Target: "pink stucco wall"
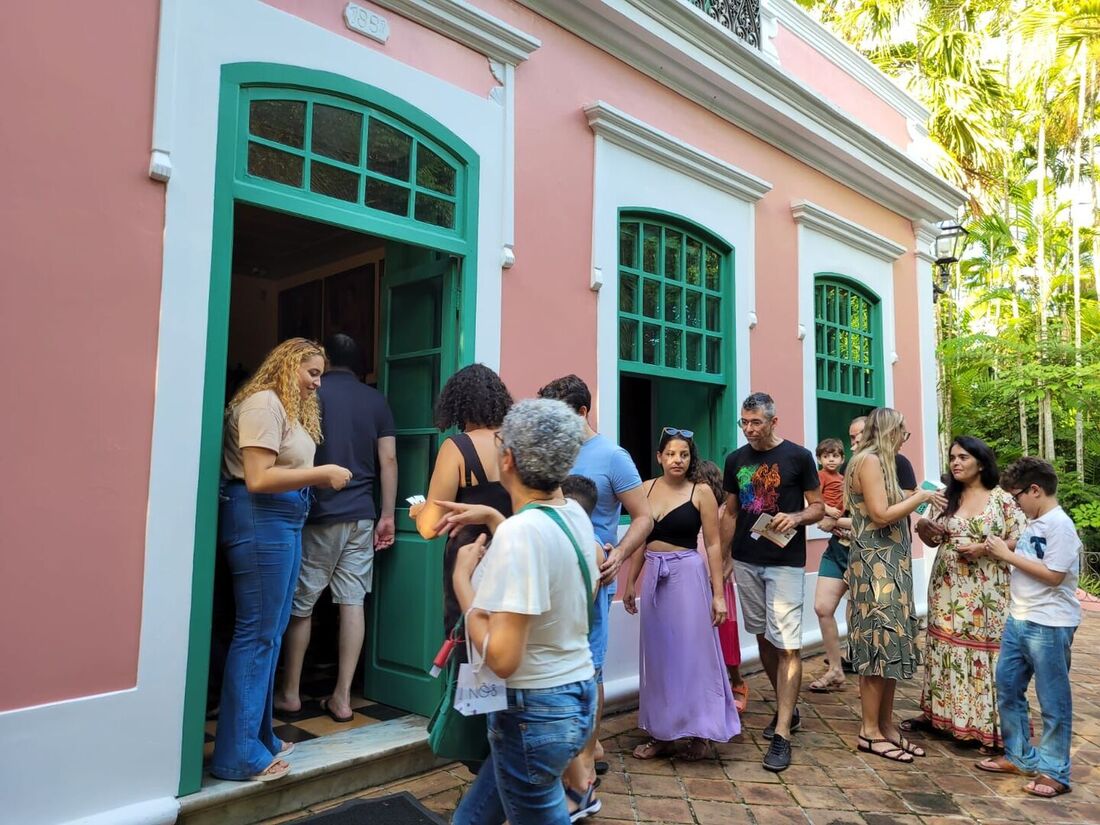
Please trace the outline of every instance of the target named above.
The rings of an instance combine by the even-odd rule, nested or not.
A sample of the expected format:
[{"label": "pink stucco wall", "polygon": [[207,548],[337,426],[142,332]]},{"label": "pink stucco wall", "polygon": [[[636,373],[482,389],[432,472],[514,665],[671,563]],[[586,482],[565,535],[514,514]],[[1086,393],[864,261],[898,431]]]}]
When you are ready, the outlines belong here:
[{"label": "pink stucco wall", "polygon": [[490,90],[499,84],[492,77],[487,59],[459,44],[397,14],[368,2],[359,2],[360,6],[384,17],[390,27],[390,37],[386,43],[382,44],[346,27],[343,14],[348,0],[261,0],[266,4],[345,37],[365,47],[379,52],[404,64],[417,67],[443,78],[452,84],[481,96],[487,96]]},{"label": "pink stucco wall", "polygon": [[780,24],[774,42],[784,72],[794,76],[837,106],[841,110],[904,151],[911,142],[905,117],[888,103],[804,40]]},{"label": "pink stucco wall", "polygon": [[163,226],[163,186],[148,179],[158,8],[157,0],[112,0],[74,18],[69,6],[46,3],[9,3],[0,32],[0,70],[7,81],[0,137],[5,153],[0,205],[0,345],[7,362],[6,402],[0,406],[0,426],[7,435],[0,507],[0,624],[6,629],[0,711],[134,686],[138,657]]}]

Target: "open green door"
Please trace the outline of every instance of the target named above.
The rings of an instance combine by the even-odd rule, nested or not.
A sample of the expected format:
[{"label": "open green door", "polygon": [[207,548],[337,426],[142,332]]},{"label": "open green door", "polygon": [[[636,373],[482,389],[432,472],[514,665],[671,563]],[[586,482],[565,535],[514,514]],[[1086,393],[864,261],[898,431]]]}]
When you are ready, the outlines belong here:
[{"label": "open green door", "polygon": [[380,387],[387,398],[395,419],[399,474],[395,544],[375,557],[376,572],[367,629],[364,692],[370,699],[423,715],[430,715],[441,694],[442,684],[426,672],[442,640],[442,540],[423,540],[408,515],[407,496],[426,493],[441,437],[433,423],[433,410],[441,386],[456,368],[458,317],[456,260],[446,253],[393,244],[388,247],[382,286],[382,356]]}]

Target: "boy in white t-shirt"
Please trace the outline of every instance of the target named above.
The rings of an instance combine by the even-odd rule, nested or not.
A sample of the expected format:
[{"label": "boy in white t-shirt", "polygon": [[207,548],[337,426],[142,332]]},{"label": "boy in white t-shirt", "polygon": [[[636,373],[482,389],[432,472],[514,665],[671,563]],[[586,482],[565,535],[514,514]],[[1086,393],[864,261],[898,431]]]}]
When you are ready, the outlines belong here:
[{"label": "boy in white t-shirt", "polygon": [[[1006,621],[996,675],[998,707],[1006,755],[977,763],[981,770],[1033,776],[1023,790],[1035,796],[1049,798],[1070,792],[1070,746],[1072,734],[1072,701],[1069,674],[1072,641],[1082,614],[1076,594],[1082,545],[1073,522],[1060,506],[1056,496],[1058,478],[1052,465],[1038,458],[1025,457],[1011,464],[1001,476],[1001,487],[1010,493],[1030,520],[1013,550],[995,535],[988,538],[989,555],[1012,565],[1010,615]],[[1031,743],[1027,687],[1034,676],[1044,724],[1038,749]]]}]

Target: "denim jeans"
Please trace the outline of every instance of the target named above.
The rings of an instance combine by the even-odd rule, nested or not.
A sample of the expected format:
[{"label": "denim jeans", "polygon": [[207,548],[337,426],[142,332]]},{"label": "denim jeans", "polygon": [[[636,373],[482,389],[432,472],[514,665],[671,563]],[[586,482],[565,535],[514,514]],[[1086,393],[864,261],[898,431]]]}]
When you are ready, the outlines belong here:
[{"label": "denim jeans", "polygon": [[275,674],[282,638],[287,626],[301,559],[301,536],[310,501],[308,489],[275,494],[250,494],[242,482],[228,482],[223,486],[219,511],[219,551],[224,554],[232,575],[236,614],[233,636],[227,655],[213,755],[210,772],[223,779],[242,780],[264,770],[275,758],[281,746],[272,728],[272,706]]},{"label": "denim jeans", "polygon": [[[1046,626],[1009,617],[1006,621],[996,674],[998,709],[1006,757],[1021,770],[1037,771],[1065,785],[1070,785],[1070,746],[1072,731],[1072,701],[1069,674],[1072,643],[1076,628]],[[1033,675],[1042,717],[1042,733],[1038,749],[1031,744],[1027,689]]]},{"label": "denim jeans", "polygon": [[488,714],[488,731],[491,753],[454,814],[451,825],[499,825],[506,820],[512,825],[570,825],[561,777],[569,763],[583,747],[593,729],[596,706],[596,687],[594,679],[589,680],[546,689],[508,689],[508,710]]}]

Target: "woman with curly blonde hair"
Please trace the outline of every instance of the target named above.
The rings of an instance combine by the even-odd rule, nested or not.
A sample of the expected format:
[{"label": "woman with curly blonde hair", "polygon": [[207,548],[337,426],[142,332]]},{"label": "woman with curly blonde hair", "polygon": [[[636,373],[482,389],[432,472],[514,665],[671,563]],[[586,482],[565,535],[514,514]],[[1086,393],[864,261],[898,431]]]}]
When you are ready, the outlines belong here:
[{"label": "woman with curly blonde hair", "polygon": [[858,750],[893,761],[909,763],[926,752],[904,738],[892,717],[897,679],[912,679],[920,661],[916,643],[917,621],[913,599],[911,535],[908,517],[922,502],[943,499],[938,492],[921,489],[905,498],[898,484],[895,455],[909,436],[902,414],[890,408],[876,408],[870,413],[857,452],[850,461],[844,483],[844,500],[852,520],[848,575],[849,595],[848,617],[849,655],[854,671],[859,675],[862,719],[858,737]]},{"label": "woman with curly blonde hair", "polygon": [[325,351],[313,341],[295,337],[278,345],[228,404],[225,418],[218,540],[232,574],[236,613],[233,637],[227,655],[211,773],[223,779],[269,781],[285,776],[291,767],[282,759],[294,745],[277,739],[272,728],[272,704],[275,672],[281,640],[287,625],[300,562],[302,530],[309,507],[309,486],[343,489],[352,473],[336,465],[313,466],[316,445],[320,440],[320,418],[316,394],[325,366]]}]

